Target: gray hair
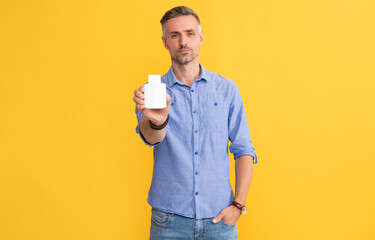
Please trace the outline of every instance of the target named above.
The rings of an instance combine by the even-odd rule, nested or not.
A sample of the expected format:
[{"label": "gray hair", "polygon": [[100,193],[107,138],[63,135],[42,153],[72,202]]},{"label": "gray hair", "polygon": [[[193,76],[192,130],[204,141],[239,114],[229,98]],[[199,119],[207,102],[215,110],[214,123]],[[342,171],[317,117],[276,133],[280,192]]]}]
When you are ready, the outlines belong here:
[{"label": "gray hair", "polygon": [[185,6],[179,6],[171,9],[166,12],[161,19],[160,22],[162,26],[163,36],[165,36],[165,28],[166,22],[170,19],[182,16],[187,16],[191,15],[195,17],[198,22],[198,28],[200,33],[201,31],[201,26],[199,18],[195,12],[191,9]]}]

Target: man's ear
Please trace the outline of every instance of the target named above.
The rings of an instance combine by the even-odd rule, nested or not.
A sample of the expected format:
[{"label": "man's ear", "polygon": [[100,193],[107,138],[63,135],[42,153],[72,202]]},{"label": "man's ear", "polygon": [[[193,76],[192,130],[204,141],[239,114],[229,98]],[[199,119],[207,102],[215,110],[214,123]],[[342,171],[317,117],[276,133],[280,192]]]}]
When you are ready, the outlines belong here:
[{"label": "man's ear", "polygon": [[169,50],[166,40],[164,36],[161,36],[163,43],[164,47],[168,50]]},{"label": "man's ear", "polygon": [[204,37],[203,32],[201,29],[200,36],[200,45],[204,44],[203,43]]}]

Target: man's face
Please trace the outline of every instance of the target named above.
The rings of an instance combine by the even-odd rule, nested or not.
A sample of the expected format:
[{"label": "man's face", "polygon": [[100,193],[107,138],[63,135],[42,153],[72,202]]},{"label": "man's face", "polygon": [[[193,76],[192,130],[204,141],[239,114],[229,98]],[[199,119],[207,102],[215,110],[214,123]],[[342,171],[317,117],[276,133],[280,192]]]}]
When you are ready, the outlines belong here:
[{"label": "man's face", "polygon": [[188,15],[190,16],[182,16],[170,19],[166,22],[165,29],[165,35],[162,37],[165,48],[169,50],[172,60],[173,61],[181,65],[187,64],[191,62],[198,57],[200,47],[203,42],[203,32],[200,33],[198,27],[198,22],[194,16]]}]

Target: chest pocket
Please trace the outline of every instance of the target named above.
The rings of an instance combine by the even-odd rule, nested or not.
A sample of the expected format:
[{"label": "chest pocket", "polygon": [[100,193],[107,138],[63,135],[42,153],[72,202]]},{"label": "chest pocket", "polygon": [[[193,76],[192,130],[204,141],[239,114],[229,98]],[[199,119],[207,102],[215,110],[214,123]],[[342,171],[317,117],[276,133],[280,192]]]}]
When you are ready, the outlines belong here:
[{"label": "chest pocket", "polygon": [[199,98],[200,112],[200,116],[202,120],[203,127],[210,129],[217,130],[227,130],[228,126],[229,103],[226,100],[224,96],[219,94],[213,93],[200,94]]}]

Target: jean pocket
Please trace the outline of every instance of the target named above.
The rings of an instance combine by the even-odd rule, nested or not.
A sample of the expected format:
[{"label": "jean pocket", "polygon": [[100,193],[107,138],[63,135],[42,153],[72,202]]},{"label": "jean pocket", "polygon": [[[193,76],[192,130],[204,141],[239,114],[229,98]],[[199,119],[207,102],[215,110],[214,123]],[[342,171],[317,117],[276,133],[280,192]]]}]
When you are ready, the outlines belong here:
[{"label": "jean pocket", "polygon": [[156,209],[152,208],[152,213],[151,218],[152,222],[161,227],[165,227],[173,218],[174,214],[170,213],[166,213]]},{"label": "jean pocket", "polygon": [[223,219],[220,221],[224,224],[223,225],[230,227],[235,227],[236,225],[236,223],[232,224],[226,223]]}]

